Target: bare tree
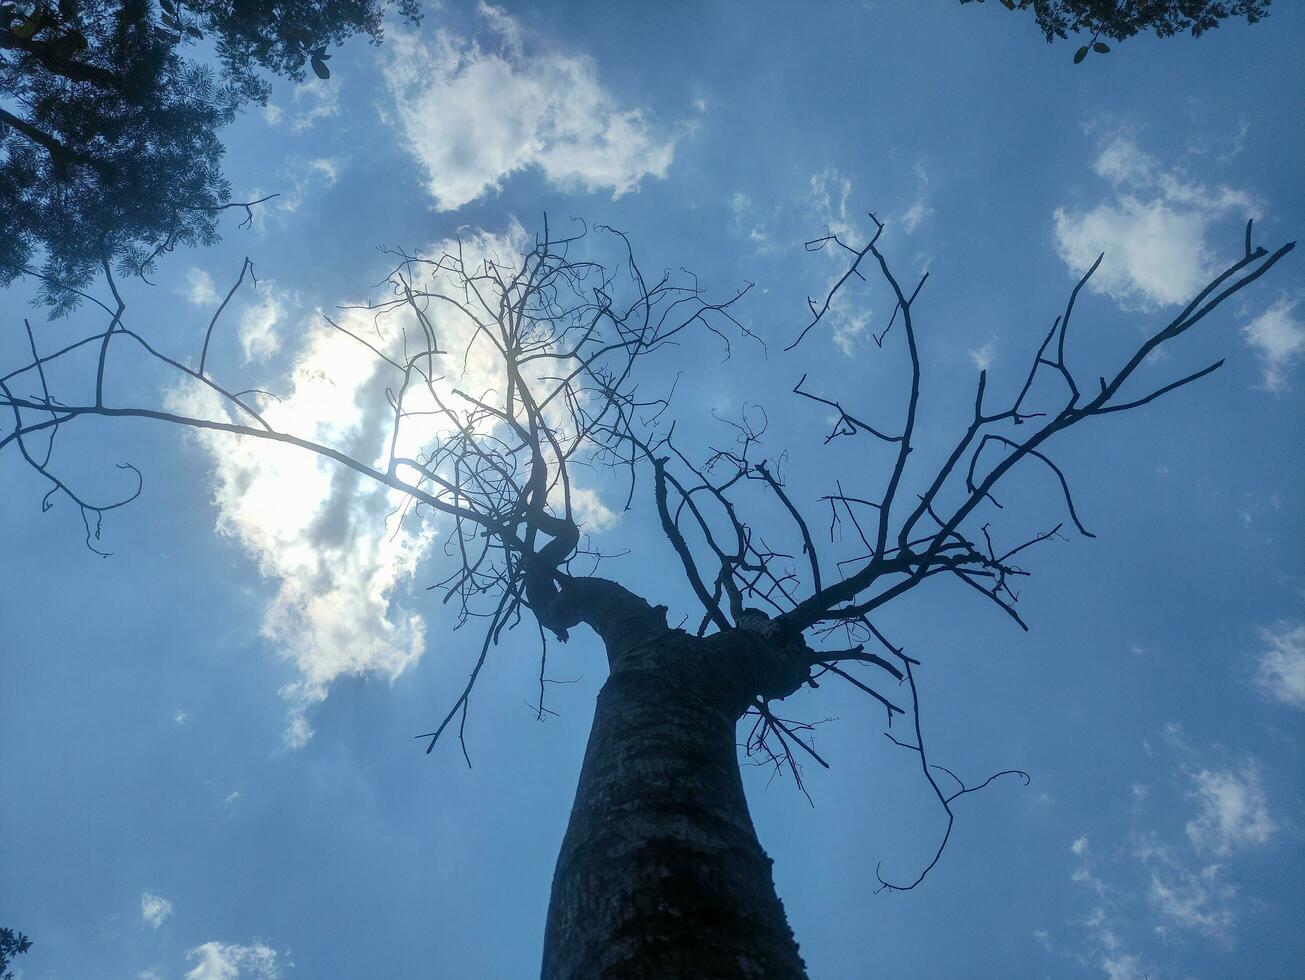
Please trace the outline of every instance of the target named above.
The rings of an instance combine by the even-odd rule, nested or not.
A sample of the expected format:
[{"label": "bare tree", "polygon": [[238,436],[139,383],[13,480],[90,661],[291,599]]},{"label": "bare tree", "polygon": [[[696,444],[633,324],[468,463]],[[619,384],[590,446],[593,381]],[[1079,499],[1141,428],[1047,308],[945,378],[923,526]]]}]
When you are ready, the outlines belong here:
[{"label": "bare tree", "polygon": [[[884,712],[890,740],[915,757],[948,820],[932,860],[900,878],[878,872],[880,889],[910,889],[920,883],[944,853],[957,799],[1019,770],[1002,771],[972,784],[930,759],[920,718],[919,661],[881,632],[875,620],[888,603],[934,578],[980,594],[1023,628],[1016,587],[1027,553],[1067,529],[1087,535],[1065,474],[1049,455],[1064,432],[1085,422],[1146,405],[1215,371],[1221,360],[1153,389],[1137,387],[1138,366],[1277,264],[1294,247],[1256,248],[1248,222],[1242,255],[1106,375],[1087,382],[1070,365],[1075,301],[1101,261],[1082,277],[1031,359],[1013,401],[994,406],[980,371],[970,420],[939,467],[915,471],[922,384],[915,304],[926,282],[902,283],[879,245],[884,227],[873,215],[875,235],[862,245],[828,234],[807,247],[846,254],[846,267],[789,348],[803,341],[854,284],[879,280],[895,312],[878,341],[903,347],[910,392],[900,419],[864,419],[803,376],[792,389],[798,403],[835,416],[825,442],[852,438],[882,443],[892,461],[880,484],[847,488],[836,482],[818,501],[793,499],[780,457],[762,452],[765,416],[755,411],[729,422],[725,446],[696,456],[676,434],[669,392],[644,393],[639,369],[647,359],[704,344],[761,343],[732,314],[747,288],[713,300],[690,274],[645,276],[624,236],[610,229],[558,237],[549,229],[510,260],[465,254],[461,246],[436,256],[396,253],[385,300],[366,307],[375,329],[362,332],[328,318],[393,377],[387,391],[392,418],[385,458],[371,461],[271,426],[264,415],[270,394],[220,383],[209,364],[225,300],[189,361],[166,354],[132,328],[110,272],[104,329],[56,350],[42,351],[29,325],[30,359],[0,376],[0,404],[13,419],[0,440],[50,483],[44,506],[62,498],[78,509],[94,550],[104,514],[139,495],[140,473],[122,496],[100,501],[60,474],[55,436],[84,417],[147,419],[273,442],[317,454],[393,490],[405,514],[440,517],[452,570],[438,585],[464,624],[480,619],[485,629],[468,682],[427,739],[427,752],[453,727],[462,738],[471,696],[489,652],[529,612],[541,636],[539,712],[543,706],[548,633],[561,641],[583,623],[604,643],[610,671],[600,694],[569,825],[556,865],[542,971],[547,978],[623,976],[803,977],[805,970],[747,811],[735,731],[748,718],[747,755],[800,776],[805,759],[826,765],[811,740],[812,723],[783,717],[777,704],[804,686],[847,684]],[[588,466],[623,484],[626,505],[648,500],[699,608],[675,628],[666,608],[597,573],[606,559],[583,532],[576,479]],[[121,404],[105,389],[109,353],[161,363],[210,404],[206,413]],[[1064,521],[1005,541],[988,519],[1015,469],[1044,469],[1063,500]],[[844,530],[855,549],[838,562],[820,554],[808,515],[812,506]],[[55,393],[52,378],[74,376],[80,363],[83,392]],[[606,264],[592,257],[604,244],[617,250]],[[253,272],[247,259],[227,300]]]}]

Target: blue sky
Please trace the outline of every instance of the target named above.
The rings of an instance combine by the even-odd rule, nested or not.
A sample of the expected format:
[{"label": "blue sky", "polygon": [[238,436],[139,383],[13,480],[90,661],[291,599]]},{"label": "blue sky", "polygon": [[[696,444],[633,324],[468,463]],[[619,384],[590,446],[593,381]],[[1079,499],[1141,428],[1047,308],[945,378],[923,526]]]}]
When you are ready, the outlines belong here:
[{"label": "blue sky", "polygon": [[[873,343],[892,307],[876,287],[854,292],[794,354],[780,354],[839,267],[801,244],[829,229],[862,237],[870,209],[889,223],[883,246],[904,278],[931,273],[917,313],[925,371],[920,457],[927,461],[964,423],[979,366],[998,391],[1012,391],[1079,271],[1103,249],[1108,255],[1076,315],[1083,376],[1120,360],[1239,251],[1246,217],[1269,248],[1305,228],[1301,183],[1304,10],[1281,1],[1261,26],[1228,25],[1197,41],[1136,39],[1080,65],[997,4],[561,4],[431,9],[420,32],[339,50],[330,83],[277,84],[269,110],[248,112],[227,132],[227,172],[238,194],[280,193],[245,231],[231,222],[219,247],[170,255],[154,286],[127,286],[131,322],[172,351],[189,353],[247,254],[260,284],[237,294],[217,354],[217,371],[289,395],[285,424],[361,446],[384,397],[369,369],[320,316],[375,296],[389,265],[376,247],[436,248],[459,232],[478,247],[509,249],[514,235],[576,216],[625,230],[649,269],[688,267],[720,293],[754,281],[739,316],[768,346],[737,342],[727,363],[717,342],[671,352],[647,376],[652,388],[680,374],[674,410],[689,441],[728,439],[712,415],[768,410],[767,448],[808,506],[837,479],[871,488],[888,459],[864,442],[820,446],[829,419],[787,392],[799,378],[863,416],[890,419],[901,407],[902,350]],[[537,973],[548,892],[604,661],[591,633],[550,648],[552,718],[536,721],[537,639],[524,628],[495,651],[471,706],[469,770],[452,741],[427,757],[411,736],[430,729],[459,690],[479,645],[424,588],[441,576],[440,525],[385,525],[386,498],[305,459],[125,421],[66,433],[64,472],[107,492],[127,459],[145,474],[145,497],[106,520],[103,561],[85,549],[78,514],[63,503],[42,515],[43,483],[11,453],[0,459],[3,629],[0,694],[0,921],[32,936],[23,978],[524,977]],[[1298,929],[1305,877],[1305,570],[1302,566],[1305,275],[1297,253],[1142,371],[1156,385],[1226,356],[1226,366],[1200,385],[1072,434],[1055,450],[1094,538],[1051,543],[1032,556],[1020,601],[1030,633],[956,588],[918,589],[879,624],[920,660],[924,719],[934,759],[973,780],[1012,766],[1032,774],[957,801],[958,824],[943,860],[917,892],[874,895],[875,873],[913,878],[944,827],[912,756],[889,744],[874,706],[830,684],[795,697],[789,714],[827,719],[816,740],[832,771],[806,771],[813,808],[786,777],[745,769],[752,812],[812,977],[1285,977],[1305,974],[1305,937]],[[606,571],[684,616],[694,605],[646,508],[620,513],[620,493],[594,476],[588,518],[596,543],[631,553]],[[4,363],[20,358],[27,315],[44,345],[96,326],[90,313],[44,325],[21,285],[0,296]],[[1055,486],[1029,470],[1007,491],[1012,533],[1062,520]],[[111,383],[122,402],[182,403],[189,395],[124,357]]]}]

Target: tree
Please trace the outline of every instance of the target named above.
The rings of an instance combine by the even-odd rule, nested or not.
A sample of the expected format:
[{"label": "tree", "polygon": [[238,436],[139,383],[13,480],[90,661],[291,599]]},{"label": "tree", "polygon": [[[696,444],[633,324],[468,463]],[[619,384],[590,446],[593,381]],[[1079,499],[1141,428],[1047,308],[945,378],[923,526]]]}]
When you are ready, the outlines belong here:
[{"label": "tree", "polygon": [[33,944],[31,940],[21,933],[6,927],[0,927],[0,980],[13,980],[14,974],[8,969],[13,957],[28,952]]},{"label": "tree", "polygon": [[[777,704],[803,687],[848,684],[885,713],[890,740],[914,756],[947,821],[932,860],[907,875],[876,873],[880,890],[914,889],[940,860],[952,830],[954,801],[1018,770],[970,783],[930,759],[916,676],[922,665],[876,626],[881,608],[927,582],[948,581],[981,595],[1023,628],[1015,584],[1028,571],[1016,560],[1069,527],[1089,536],[1063,472],[1048,454],[1063,433],[1083,423],[1142,407],[1218,370],[1221,360],[1152,389],[1138,388],[1137,367],[1274,267],[1295,246],[1255,247],[1248,221],[1242,255],[1095,383],[1082,382],[1072,366],[1071,326],[1077,298],[1101,260],[1080,279],[1031,360],[1013,400],[997,407],[980,371],[970,420],[938,467],[920,468],[917,435],[923,377],[915,307],[928,275],[912,286],[899,280],[880,244],[884,227],[872,214],[876,232],[863,246],[829,234],[807,245],[847,255],[847,266],[788,349],[805,341],[847,290],[872,276],[884,287],[895,312],[876,342],[904,348],[909,393],[899,422],[866,421],[802,376],[792,390],[799,404],[835,414],[825,443],[852,438],[881,444],[891,461],[881,486],[833,488],[818,501],[852,544],[845,561],[820,555],[803,502],[789,493],[783,458],[763,452],[764,417],[752,412],[729,422],[730,442],[698,455],[672,421],[672,393],[641,391],[640,368],[680,346],[760,342],[732,314],[749,287],[713,301],[693,276],[647,278],[622,234],[598,228],[615,261],[599,262],[593,236],[544,233],[513,256],[396,253],[388,299],[360,309],[376,324],[364,334],[326,318],[390,375],[388,452],[377,462],[273,427],[263,415],[270,395],[219,383],[208,364],[224,301],[190,362],[164,353],[131,328],[110,271],[105,329],[46,353],[28,326],[31,359],[0,375],[0,401],[13,425],[0,439],[49,483],[43,507],[62,499],[77,508],[94,551],[105,513],[136,498],[142,475],[126,463],[133,487],[117,497],[95,501],[55,465],[55,436],[83,418],[145,419],[278,443],[318,455],[393,490],[397,509],[409,519],[441,518],[452,569],[438,585],[463,622],[484,622],[477,661],[463,690],[428,738],[428,753],[456,722],[461,740],[473,690],[491,649],[529,613],[540,632],[540,713],[550,633],[561,642],[583,624],[601,639],[609,661],[553,883],[544,948],[544,977],[803,977],[804,967],[749,814],[739,772],[735,728],[748,718],[748,755],[800,777],[805,758],[825,765],[810,738],[812,724],[782,716]],[[598,573],[607,560],[584,532],[577,481],[589,468],[604,470],[653,510],[699,608],[672,627],[668,607]],[[1055,526],[1012,534],[996,495],[1016,468],[1044,474],[1063,502],[1066,518]],[[185,388],[164,407],[118,404],[105,389],[109,351],[166,366]],[[81,364],[85,392],[56,393],[49,384]],[[247,259],[230,292],[240,287],[250,269]]]},{"label": "tree", "polygon": [[[214,243],[222,211],[261,202],[234,203],[221,167],[223,148],[217,134],[243,105],[267,101],[267,72],[302,81],[308,63],[321,78],[329,77],[327,49],[362,31],[379,44],[385,0],[320,0],[291,4],[261,4],[226,0],[162,1],[157,8],[147,0],[62,0],[57,6],[0,4],[0,128],[0,286],[23,274],[38,255],[46,281],[80,288],[111,264],[122,274],[149,275],[158,256],[178,246]],[[74,289],[45,288],[41,298],[57,313],[67,312],[78,298]],[[208,39],[215,42],[219,70],[185,53],[186,46]],[[417,0],[398,0],[399,11],[409,22],[419,19]]]},{"label": "tree", "polygon": [[[1219,26],[1220,22],[1230,17],[1244,17],[1248,23],[1254,23],[1267,16],[1271,0],[999,0],[1008,10],[1021,11],[1032,8],[1039,28],[1049,43],[1082,33],[1091,33],[1091,39],[1077,50],[1074,60],[1078,64],[1091,52],[1103,54],[1111,50],[1101,37],[1121,42],[1143,31],[1151,31],[1161,39],[1188,31],[1195,37]],[[974,0],[960,0],[964,4]]]}]

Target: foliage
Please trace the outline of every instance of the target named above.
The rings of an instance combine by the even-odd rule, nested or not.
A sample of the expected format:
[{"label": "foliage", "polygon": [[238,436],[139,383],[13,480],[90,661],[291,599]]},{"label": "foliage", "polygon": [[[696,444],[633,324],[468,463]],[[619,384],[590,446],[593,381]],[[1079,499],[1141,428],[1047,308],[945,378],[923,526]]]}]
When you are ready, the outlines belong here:
[{"label": "foliage", "polygon": [[[0,228],[0,286],[25,272],[38,255],[47,280],[79,287],[112,263],[124,274],[148,275],[159,255],[176,247],[214,243],[221,211],[233,205],[221,167],[223,148],[216,132],[245,104],[267,100],[267,72],[302,81],[308,63],[319,77],[329,77],[326,48],[360,32],[381,41],[381,17],[388,0],[317,0],[292,4],[259,3],[248,0],[198,0],[192,3],[140,0],[62,0],[55,6],[0,3]],[[57,316],[75,305],[76,293],[43,287],[42,297]],[[397,0],[401,14],[410,21],[418,19],[417,0]],[[201,42],[213,46],[217,69],[200,49]]]},{"label": "foliage", "polygon": [[0,927],[0,980],[14,980],[14,974],[7,969],[13,957],[27,952],[33,944],[31,940],[21,933],[6,927]]},{"label": "foliage", "polygon": [[[1009,10],[1033,10],[1038,27],[1049,42],[1067,38],[1072,34],[1091,33],[1091,40],[1076,51],[1074,62],[1081,63],[1090,51],[1103,54],[1110,50],[1100,37],[1123,41],[1147,30],[1162,38],[1189,31],[1194,37],[1219,26],[1220,22],[1230,17],[1244,17],[1248,23],[1254,23],[1267,16],[1271,0],[999,0]],[[964,4],[974,0],[960,0]]]}]

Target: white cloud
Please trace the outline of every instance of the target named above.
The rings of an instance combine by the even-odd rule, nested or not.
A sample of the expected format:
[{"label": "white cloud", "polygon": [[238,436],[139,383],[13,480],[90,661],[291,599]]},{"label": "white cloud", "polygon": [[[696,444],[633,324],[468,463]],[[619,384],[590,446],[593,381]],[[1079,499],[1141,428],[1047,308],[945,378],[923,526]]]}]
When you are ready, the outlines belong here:
[{"label": "white cloud", "polygon": [[1087,850],[1089,845],[1087,836],[1080,836],[1070,845],[1070,852],[1077,856],[1082,856]]},{"label": "white cloud", "polygon": [[[395,517],[405,498],[349,469],[290,447],[200,429],[194,436],[212,460],[218,529],[238,540],[276,591],[263,616],[262,635],[295,667],[299,676],[281,690],[290,707],[285,744],[296,749],[312,738],[309,710],[327,696],[331,684],[342,675],[376,675],[393,680],[417,663],[425,651],[426,620],[395,602],[441,530],[438,521]],[[332,446],[366,463],[385,465],[393,416],[385,391],[396,381],[390,368],[368,354],[355,340],[323,324],[319,314],[295,332],[307,337],[279,391],[281,401],[269,401],[260,409],[273,428]],[[441,307],[431,313],[444,350],[455,351],[436,372],[474,392],[495,390],[497,361],[484,344],[471,344],[472,325]],[[377,320],[367,310],[346,310],[333,317],[339,325],[397,355],[403,345],[401,316]],[[460,246],[469,266],[480,256],[496,255],[508,261],[521,253],[527,233],[515,222],[504,236],[464,231]],[[183,414],[213,418],[231,418],[208,390],[188,386],[170,393],[168,407]],[[428,415],[411,417],[400,430],[399,455],[415,458],[436,434]],[[579,519],[598,532],[617,518],[593,493],[576,486],[574,502]],[[441,242],[428,251],[437,255],[460,244]]]},{"label": "white cloud", "polygon": [[241,346],[245,363],[256,361],[264,361],[278,352],[281,346],[281,339],[277,329],[278,324],[287,316],[286,297],[278,291],[270,281],[264,281],[258,285],[260,300],[242,310],[237,323],[236,334]]},{"label": "white cloud", "polygon": [[1186,824],[1186,834],[1197,849],[1224,856],[1243,848],[1266,844],[1278,829],[1269,812],[1257,765],[1248,762],[1241,772],[1200,770],[1191,777],[1195,786],[1193,794],[1200,804],[1197,816]]},{"label": "white cloud", "polygon": [[186,274],[185,296],[189,303],[196,305],[208,305],[218,300],[214,281],[209,273],[197,267],[191,267]]},{"label": "white cloud", "polygon": [[582,487],[574,487],[570,495],[576,521],[582,528],[592,533],[602,532],[614,526],[621,515],[608,507],[593,489]]},{"label": "white cloud", "polygon": [[482,2],[477,9],[487,30],[486,44],[442,30],[430,44],[411,34],[397,34],[386,41],[383,71],[393,99],[393,110],[410,150],[426,169],[428,189],[438,210],[452,211],[500,187],[508,176],[529,168],[538,168],[553,184],[590,191],[610,190],[615,198],[637,189],[644,176],[664,177],[672,161],[676,138],[658,131],[643,108],[624,108],[601,84],[593,61],[553,51],[530,51],[519,24],[505,12]]},{"label": "white cloud", "polygon": [[1305,623],[1284,623],[1273,629],[1262,629],[1261,634],[1266,646],[1259,658],[1256,683],[1264,693],[1275,701],[1305,710]]},{"label": "white cloud", "polygon": [[196,962],[196,966],[185,974],[184,980],[279,980],[282,976],[277,952],[261,942],[256,940],[248,946],[211,941],[190,949],[186,954],[187,962]]},{"label": "white cloud", "polygon": [[161,924],[173,915],[173,907],[171,902],[164,898],[148,892],[142,894],[140,899],[142,920],[153,929],[158,929]]},{"label": "white cloud", "polygon": [[1286,374],[1289,367],[1305,353],[1305,323],[1292,315],[1297,303],[1284,298],[1280,298],[1262,314],[1243,327],[1243,336],[1259,355],[1263,373],[1263,389],[1272,392],[1286,390]]},{"label": "white cloud", "polygon": [[1101,253],[1106,255],[1089,287],[1106,294],[1127,308],[1151,309],[1188,301],[1214,274],[1216,251],[1207,241],[1211,229],[1224,219],[1244,220],[1259,213],[1259,205],[1248,193],[1224,186],[1210,187],[1193,180],[1179,170],[1165,170],[1127,136],[1118,136],[1102,147],[1092,169],[1115,187],[1113,196],[1084,211],[1058,207],[1053,214],[1058,254],[1076,275],[1083,275]]},{"label": "white cloud", "polygon": [[994,337],[978,348],[968,350],[968,354],[977,369],[981,371],[987,371],[994,360],[996,344],[996,340]]},{"label": "white cloud", "polygon": [[179,710],[174,714],[174,720],[176,724],[181,725],[185,723],[188,719],[188,715],[185,711]]}]

